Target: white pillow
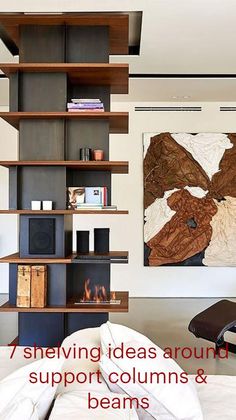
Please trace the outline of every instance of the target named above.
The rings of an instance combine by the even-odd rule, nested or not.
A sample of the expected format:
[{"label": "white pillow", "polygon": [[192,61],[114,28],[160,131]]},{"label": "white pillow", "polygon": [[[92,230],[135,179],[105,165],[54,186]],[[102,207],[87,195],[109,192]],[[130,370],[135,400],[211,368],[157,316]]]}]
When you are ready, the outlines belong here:
[{"label": "white pillow", "polygon": [[[95,372],[99,370],[99,360],[95,362],[97,354],[97,349],[100,349],[101,345],[100,338],[100,328],[96,327],[77,331],[64,339],[61,346],[65,351],[72,349],[76,349],[76,354],[78,354],[79,347],[84,347],[90,352],[93,348],[93,361],[83,356],[81,359],[77,357],[73,357],[73,352],[71,352],[71,356],[65,360],[63,367],[63,372],[72,372],[75,374],[79,372],[83,372],[88,374],[90,372]],[[61,393],[71,391],[78,391],[91,390],[101,392],[109,392],[106,382],[103,379],[101,384],[94,378],[91,383],[79,383],[75,381],[67,385],[66,387],[61,383],[58,388],[57,393]]]},{"label": "white pillow", "polygon": [[[167,359],[163,357],[164,352],[146,337],[139,333],[124,326],[108,322],[100,327],[102,348],[105,354],[102,357],[100,364],[101,371],[111,390],[117,392],[119,387],[121,392],[126,393],[132,397],[136,397],[140,399],[144,397],[149,397],[150,406],[144,410],[156,419],[161,420],[172,420],[176,419],[187,420],[203,420],[202,413],[195,387],[191,379],[186,384],[178,383],[169,383],[168,374],[175,371],[179,375],[184,372],[173,359]],[[125,384],[118,380],[116,386],[108,379],[110,374],[114,372],[119,375],[115,377],[118,379],[123,372],[127,372],[132,375],[134,367],[137,372],[141,372],[143,378],[143,373],[158,372],[164,372],[167,379],[167,383],[160,382],[160,383],[148,381],[146,384],[139,383],[136,378],[135,383],[130,382]],[[136,357],[132,359],[125,356],[122,358],[116,358],[111,354],[108,358],[108,351],[109,347],[116,348],[122,344],[120,343],[124,343],[124,349],[130,348],[134,348],[137,355],[137,350],[141,347],[147,350],[151,347],[155,349],[157,357],[153,359],[147,358],[143,359]],[[142,418],[142,413],[139,417]]]},{"label": "white pillow", "polygon": [[[22,367],[0,381],[0,418],[3,418],[4,413],[14,413],[16,403],[17,404],[22,404],[29,416],[24,415],[24,420],[34,419],[36,418],[32,416],[35,409],[39,420],[44,419],[50,407],[57,389],[57,386],[52,387],[50,383],[42,383],[39,381],[36,383],[31,383],[29,375],[33,372],[35,372],[38,379],[41,372],[43,381],[45,381],[46,375],[56,372],[61,372],[62,364],[65,362],[63,358],[57,359],[42,359]],[[30,407],[30,402],[32,403],[33,407]],[[24,401],[25,399],[30,400],[30,401]]]},{"label": "white pillow", "polygon": [[[88,407],[88,391],[72,391],[62,394],[60,394],[57,398],[50,416],[48,420],[79,420],[77,419],[85,420],[89,420],[93,419],[103,420],[107,419],[112,420],[138,420],[137,414],[133,408],[128,408],[124,409],[118,408],[106,408],[98,407],[93,409]],[[99,401],[103,398],[107,398],[111,401],[111,398],[117,398],[121,400],[125,397],[127,397],[127,395],[116,394],[108,392],[109,393],[99,392],[91,392],[93,398],[94,397]]]}]

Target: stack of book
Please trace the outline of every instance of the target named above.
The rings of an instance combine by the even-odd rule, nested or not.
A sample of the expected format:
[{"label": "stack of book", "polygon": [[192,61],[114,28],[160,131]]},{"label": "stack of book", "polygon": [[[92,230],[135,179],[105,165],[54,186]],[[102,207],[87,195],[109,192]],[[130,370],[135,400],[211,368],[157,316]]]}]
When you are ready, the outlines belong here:
[{"label": "stack of book", "polygon": [[72,101],[67,103],[67,108],[68,112],[104,112],[104,105],[99,98],[90,98],[86,99],[82,98],[76,99],[76,98],[70,100]]},{"label": "stack of book", "polygon": [[117,206],[108,206],[107,193],[107,187],[68,187],[68,208],[76,210],[117,210]]}]

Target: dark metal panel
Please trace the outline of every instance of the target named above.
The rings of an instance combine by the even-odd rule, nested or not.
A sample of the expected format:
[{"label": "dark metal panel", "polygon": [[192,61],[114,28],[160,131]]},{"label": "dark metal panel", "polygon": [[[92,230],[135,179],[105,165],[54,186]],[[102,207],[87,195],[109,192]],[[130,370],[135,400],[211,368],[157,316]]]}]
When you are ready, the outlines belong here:
[{"label": "dark metal panel", "polygon": [[35,119],[30,119],[26,120],[20,120],[19,131],[19,160],[64,160],[64,120],[56,119],[41,119],[43,120]]},{"label": "dark metal panel", "polygon": [[20,79],[20,111],[38,111],[47,112],[53,111],[57,112],[66,110],[67,94],[67,75],[64,73],[22,73]]},{"label": "dark metal panel", "polygon": [[12,112],[18,112],[19,110],[19,72],[14,73],[10,74],[9,81],[9,110]]},{"label": "dark metal panel", "polygon": [[16,210],[14,209],[18,209],[19,201],[18,203],[19,191],[20,186],[18,184],[18,167],[14,166],[16,167],[10,167],[9,170],[9,209]]},{"label": "dark metal panel", "polygon": [[64,251],[66,256],[71,254],[72,252],[73,234],[73,216],[71,215],[65,215],[64,218],[64,236],[65,234],[64,241],[65,251]]},{"label": "dark metal panel", "polygon": [[104,159],[109,161],[109,121],[103,121],[89,120],[74,120],[73,121],[67,120],[66,150],[66,160],[79,160],[79,149],[83,147],[89,147],[93,149],[100,149],[104,150]]},{"label": "dark metal panel", "polygon": [[47,300],[47,304],[52,306],[57,305],[66,305],[66,299],[67,301],[66,292],[66,281],[67,269],[66,264],[48,264],[48,281]]},{"label": "dark metal panel", "polygon": [[109,318],[109,314],[107,313],[76,313],[73,313],[69,314],[65,314],[65,337],[79,330],[90,328],[100,327],[102,324],[107,322]]},{"label": "dark metal panel", "polygon": [[96,63],[109,62],[109,30],[108,26],[67,26],[66,45],[66,62],[88,62]]},{"label": "dark metal panel", "polygon": [[64,62],[65,36],[65,27],[61,25],[60,26],[52,25],[54,26],[44,25],[20,25],[20,47],[19,62]]},{"label": "dark metal panel", "polygon": [[31,209],[31,200],[49,200],[53,201],[53,209],[66,209],[66,167],[48,166],[22,166],[19,171],[19,183],[21,186],[21,192],[19,197],[19,201],[20,209]]},{"label": "dark metal panel", "polygon": [[69,101],[73,98],[99,98],[103,102],[105,111],[109,112],[110,110],[110,86],[102,86],[96,85],[92,86],[88,85],[83,85],[75,84],[77,85],[70,84],[68,81],[68,101]]},{"label": "dark metal panel", "polygon": [[17,287],[17,271],[18,265],[16,264],[9,264],[9,303],[12,305],[16,305]]},{"label": "dark metal panel", "polygon": [[111,173],[108,171],[87,171],[71,170],[67,170],[67,187],[78,187],[82,186],[89,187],[94,187],[103,186],[107,187],[107,189],[108,195],[107,193],[108,205],[112,204],[111,203]]},{"label": "dark metal panel", "polygon": [[[65,244],[64,221],[64,216],[60,215],[53,216],[51,215],[20,215],[20,246],[19,248],[20,258],[63,258],[67,256],[65,250]],[[55,254],[44,254],[46,255],[38,254],[29,254],[29,238],[30,234],[29,229],[29,220],[33,218],[42,219],[40,218],[54,219],[56,223],[55,232],[55,246],[56,244]],[[71,254],[72,242],[70,250]]]},{"label": "dark metal panel", "polygon": [[64,338],[64,313],[19,313],[18,329],[19,335],[19,346],[30,346],[53,347],[60,345]]}]

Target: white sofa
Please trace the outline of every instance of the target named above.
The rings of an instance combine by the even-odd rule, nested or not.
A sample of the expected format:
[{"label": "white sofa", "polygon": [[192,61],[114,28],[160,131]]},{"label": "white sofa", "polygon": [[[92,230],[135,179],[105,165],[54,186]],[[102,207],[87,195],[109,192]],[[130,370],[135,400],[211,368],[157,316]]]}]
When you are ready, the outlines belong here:
[{"label": "white sofa", "polygon": [[[88,410],[86,401],[88,392],[94,393],[99,396],[112,395],[105,381],[103,379],[100,383],[93,381],[88,385],[79,384],[75,382],[70,384],[66,387],[59,385],[56,395],[55,403],[52,411],[50,415],[50,420],[68,420],[81,419],[85,420],[93,418],[100,419],[120,419],[138,420],[135,410],[128,410],[120,412],[116,410]],[[224,376],[208,376],[208,384],[196,384],[198,394],[203,413],[204,420],[235,420],[236,416],[236,377]],[[24,347],[18,347],[13,357],[10,361],[10,354],[12,349],[8,347],[0,347],[0,381],[14,371],[32,361],[28,360],[23,357],[24,351]],[[99,328],[94,328],[77,332],[66,338],[63,343],[64,349],[69,348],[76,344],[81,346],[85,346],[89,349],[100,346],[100,332]],[[92,362],[88,360],[80,360],[71,358],[65,361],[63,368],[64,372],[72,371],[73,372],[94,372],[99,369],[99,363]]]}]

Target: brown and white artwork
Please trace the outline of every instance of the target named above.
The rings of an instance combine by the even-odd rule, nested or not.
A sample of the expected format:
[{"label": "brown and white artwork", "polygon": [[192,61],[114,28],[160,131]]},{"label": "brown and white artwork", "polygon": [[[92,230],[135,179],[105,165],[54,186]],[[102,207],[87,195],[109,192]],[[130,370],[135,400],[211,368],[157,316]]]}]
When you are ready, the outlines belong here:
[{"label": "brown and white artwork", "polygon": [[144,133],[144,140],[144,266],[236,266],[236,134],[212,133],[167,133]]}]

